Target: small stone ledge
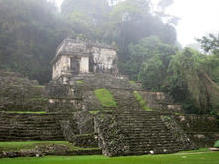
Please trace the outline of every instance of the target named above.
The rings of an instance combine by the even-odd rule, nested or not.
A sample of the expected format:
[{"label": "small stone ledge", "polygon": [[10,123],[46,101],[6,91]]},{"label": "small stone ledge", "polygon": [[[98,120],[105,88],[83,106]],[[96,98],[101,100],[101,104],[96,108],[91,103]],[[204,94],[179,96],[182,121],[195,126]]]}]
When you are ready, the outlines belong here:
[{"label": "small stone ledge", "polygon": [[0,159],[3,158],[9,158],[26,157],[40,157],[50,155],[63,156],[80,155],[98,155],[102,154],[102,150],[98,148],[94,149],[80,150],[65,151],[61,151],[57,150],[53,152],[34,151],[30,150],[31,151],[14,151],[8,152],[4,151],[0,152]]},{"label": "small stone ledge", "polygon": [[219,151],[219,148],[209,148],[209,150],[214,151]]}]

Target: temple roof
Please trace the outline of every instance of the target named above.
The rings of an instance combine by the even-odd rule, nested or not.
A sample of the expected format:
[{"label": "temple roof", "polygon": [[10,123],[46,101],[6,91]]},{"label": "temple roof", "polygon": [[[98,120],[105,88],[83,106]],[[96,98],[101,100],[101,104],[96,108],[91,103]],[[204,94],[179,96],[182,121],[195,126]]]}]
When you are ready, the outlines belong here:
[{"label": "temple roof", "polygon": [[53,58],[52,63],[54,63],[58,58],[58,56],[63,55],[80,56],[88,56],[90,54],[92,47],[102,48],[107,49],[111,49],[116,50],[112,46],[105,44],[97,42],[88,41],[84,41],[79,39],[65,38],[57,48],[56,52],[56,56]]}]

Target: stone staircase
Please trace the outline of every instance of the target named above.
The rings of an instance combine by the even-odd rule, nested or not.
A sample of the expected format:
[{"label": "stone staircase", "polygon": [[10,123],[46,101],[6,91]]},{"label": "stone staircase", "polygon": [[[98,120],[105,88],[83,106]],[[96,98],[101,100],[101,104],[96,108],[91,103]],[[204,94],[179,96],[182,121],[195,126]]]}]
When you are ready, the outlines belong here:
[{"label": "stone staircase", "polygon": [[[172,153],[177,152],[183,150],[187,150],[194,149],[188,137],[180,134],[174,134],[174,131],[166,126],[165,122],[161,119],[161,115],[158,112],[138,110],[133,111],[129,110],[125,111],[120,111],[115,113],[111,115],[112,117],[112,124],[107,126],[111,128],[108,132],[106,129],[99,129],[100,134],[99,134],[102,141],[100,145],[104,145],[102,148],[104,154],[109,156],[130,155],[156,154],[168,153]],[[116,135],[111,137],[110,136],[112,132],[116,132]],[[101,132],[107,133],[102,135]],[[115,142],[117,144],[111,144]],[[114,146],[116,146],[116,150]]]},{"label": "stone staircase", "polygon": [[140,110],[140,111],[142,110],[138,102],[135,97],[134,98],[133,91],[131,90],[124,90],[120,91],[120,90],[111,89],[111,91],[115,100],[117,103],[117,110],[121,111],[126,110]]},{"label": "stone staircase", "polygon": [[126,136],[125,140],[127,140],[128,145],[129,149],[126,153],[130,155],[132,154],[135,155],[139,154],[158,153],[171,153],[183,150],[184,145],[180,142],[177,139],[172,133],[166,126],[164,122],[161,120],[160,115],[155,112],[138,111],[130,112],[132,111],[127,111],[119,114],[117,117],[120,127]]},{"label": "stone staircase", "polygon": [[57,122],[55,117],[61,117],[56,115],[50,114],[27,114],[7,113],[2,113],[4,112],[0,113],[0,141],[17,141],[38,140],[64,140],[63,133],[60,126],[59,122]]}]

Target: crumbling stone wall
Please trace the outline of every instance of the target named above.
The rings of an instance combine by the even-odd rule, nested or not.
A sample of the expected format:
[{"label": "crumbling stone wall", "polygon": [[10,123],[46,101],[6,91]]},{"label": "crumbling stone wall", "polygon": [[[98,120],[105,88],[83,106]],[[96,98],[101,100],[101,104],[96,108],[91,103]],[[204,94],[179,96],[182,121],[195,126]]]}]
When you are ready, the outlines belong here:
[{"label": "crumbling stone wall", "polygon": [[70,58],[66,56],[60,56],[58,61],[53,65],[53,71],[52,78],[54,79],[60,77],[62,75],[62,71],[66,71],[69,70],[70,66]]},{"label": "crumbling stone wall", "polygon": [[169,114],[165,114],[167,115],[160,115],[161,119],[168,128],[169,130],[170,128],[170,132],[174,137],[175,135],[176,140],[181,143],[182,143],[182,149],[185,150],[191,150],[191,148],[195,148],[194,149],[198,147],[198,146],[194,144],[194,143],[186,133],[181,127],[182,126],[179,126],[177,122],[173,116]]},{"label": "crumbling stone wall", "polygon": [[109,113],[110,112],[105,113],[105,112],[97,114],[95,121],[95,126],[99,139],[99,145],[102,149],[104,155],[110,156],[133,155],[153,154],[172,153],[184,150],[191,150],[196,148],[192,142],[189,138],[175,121],[166,120],[162,118],[163,114],[156,111],[142,111],[140,110],[132,111],[124,110],[126,111],[121,111]]},{"label": "crumbling stone wall", "polygon": [[183,111],[182,106],[174,103],[172,99],[166,94],[163,92],[151,92],[143,91],[139,91],[139,92],[147,104],[148,107],[155,110],[159,110],[165,112],[180,113],[184,112]]},{"label": "crumbling stone wall", "polygon": [[82,96],[80,88],[76,87],[78,86],[72,85],[56,84],[50,83],[52,84],[47,85],[46,89],[47,91],[47,95],[49,99],[48,107],[48,111],[51,112],[75,112],[82,109],[83,107],[81,102],[82,100]]},{"label": "crumbling stone wall", "polygon": [[8,113],[0,112],[0,123],[1,121],[0,130],[0,141],[16,141],[37,140],[64,140],[63,132],[60,125],[60,120],[68,120],[71,115],[69,114],[26,114]]},{"label": "crumbling stone wall", "polygon": [[92,133],[93,134],[85,134],[79,135],[75,135],[72,142],[74,145],[74,146],[86,148],[97,148],[98,146],[98,137]]},{"label": "crumbling stone wall", "polygon": [[99,146],[102,150],[102,153],[107,156],[118,156],[122,154],[126,154],[124,153],[130,149],[125,145],[129,145],[128,144],[124,139],[125,137],[123,133],[121,128],[120,128],[115,116],[110,113],[101,113],[95,117],[95,126],[96,132],[98,135],[99,142]]},{"label": "crumbling stone wall", "polygon": [[217,140],[219,140],[219,122],[217,118],[213,116],[207,115],[192,115],[186,114],[188,115],[176,115],[174,116],[177,121],[187,134],[195,143],[197,146],[202,147],[206,147],[213,146],[214,142]]},{"label": "crumbling stone wall", "polygon": [[47,99],[45,90],[44,86],[40,86],[37,81],[32,81],[17,73],[2,71],[0,71],[0,110],[5,111],[44,111],[47,109],[48,99]]}]

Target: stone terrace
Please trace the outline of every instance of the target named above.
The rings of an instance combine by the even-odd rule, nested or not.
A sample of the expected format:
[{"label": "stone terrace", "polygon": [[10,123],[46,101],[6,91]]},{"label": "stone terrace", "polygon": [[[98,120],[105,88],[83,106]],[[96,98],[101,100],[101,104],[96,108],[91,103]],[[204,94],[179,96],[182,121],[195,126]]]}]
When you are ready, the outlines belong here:
[{"label": "stone terrace", "polygon": [[57,118],[66,118],[66,115],[46,114],[25,114],[11,113],[7,113],[1,112],[0,115],[0,141],[17,141],[38,140],[64,140],[63,134],[62,130],[58,121],[59,119]]}]

